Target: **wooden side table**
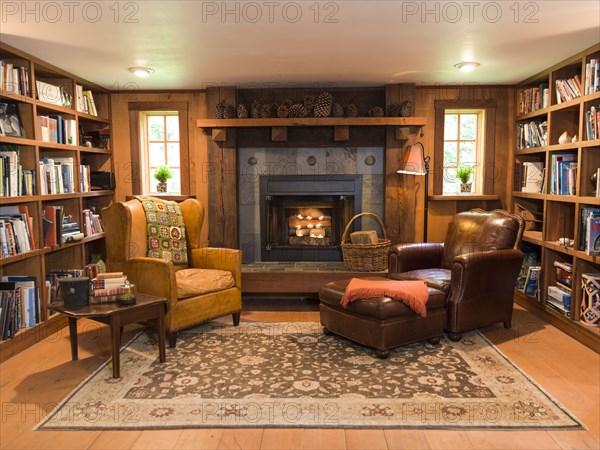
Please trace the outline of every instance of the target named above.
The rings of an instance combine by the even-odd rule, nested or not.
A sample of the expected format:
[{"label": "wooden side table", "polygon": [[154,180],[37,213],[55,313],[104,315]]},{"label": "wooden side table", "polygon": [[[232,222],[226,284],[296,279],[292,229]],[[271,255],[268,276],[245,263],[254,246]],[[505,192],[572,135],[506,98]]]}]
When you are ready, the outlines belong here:
[{"label": "wooden side table", "polygon": [[64,314],[68,316],[71,346],[72,360],[78,360],[77,337],[77,320],[81,318],[88,318],[109,325],[111,333],[113,372],[113,378],[120,378],[120,351],[122,330],[124,325],[144,321],[150,321],[155,323],[158,336],[159,356],[160,362],[166,362],[164,317],[167,309],[167,299],[138,293],[135,304],[130,306],[122,306],[117,303],[91,304],[84,306],[67,306],[62,302],[56,302],[49,305],[48,309]]}]

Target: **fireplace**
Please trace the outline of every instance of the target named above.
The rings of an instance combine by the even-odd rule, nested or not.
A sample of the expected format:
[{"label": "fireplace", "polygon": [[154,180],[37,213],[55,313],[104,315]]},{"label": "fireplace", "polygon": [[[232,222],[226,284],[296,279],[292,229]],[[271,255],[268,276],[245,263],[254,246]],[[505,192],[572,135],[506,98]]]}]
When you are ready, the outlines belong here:
[{"label": "fireplace", "polygon": [[292,176],[260,176],[260,201],[261,261],[341,261],[340,241],[345,227],[352,217],[360,211],[362,198],[362,175],[296,175]]}]

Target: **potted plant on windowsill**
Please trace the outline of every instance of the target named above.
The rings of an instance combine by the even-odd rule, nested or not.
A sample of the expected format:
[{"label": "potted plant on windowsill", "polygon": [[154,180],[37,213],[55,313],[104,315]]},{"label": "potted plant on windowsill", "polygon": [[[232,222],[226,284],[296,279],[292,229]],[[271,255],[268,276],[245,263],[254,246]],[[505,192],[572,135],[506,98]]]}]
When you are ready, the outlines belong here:
[{"label": "potted plant on windowsill", "polygon": [[460,193],[470,193],[472,188],[472,183],[471,178],[474,172],[473,166],[459,166],[456,170],[456,177],[460,182]]},{"label": "potted plant on windowsill", "polygon": [[163,166],[158,167],[154,174],[154,178],[158,181],[157,188],[157,192],[162,193],[167,193],[167,180],[173,177],[171,170],[165,165],[161,165]]}]

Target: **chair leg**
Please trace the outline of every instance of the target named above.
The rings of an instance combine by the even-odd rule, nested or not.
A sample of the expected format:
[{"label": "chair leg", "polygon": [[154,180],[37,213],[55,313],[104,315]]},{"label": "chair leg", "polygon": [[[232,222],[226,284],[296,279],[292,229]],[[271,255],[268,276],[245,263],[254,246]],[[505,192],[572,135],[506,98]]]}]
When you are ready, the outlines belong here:
[{"label": "chair leg", "polygon": [[176,331],[167,330],[166,335],[167,333],[168,344],[170,348],[174,348],[176,347],[177,333]]},{"label": "chair leg", "polygon": [[241,312],[239,311],[237,312],[232,314],[233,321],[233,325],[236,326],[238,326],[240,322]]},{"label": "chair leg", "polygon": [[504,328],[509,329],[510,329],[512,325],[511,320],[508,320],[503,322]]},{"label": "chair leg", "polygon": [[458,332],[447,332],[448,336],[449,339],[455,342],[456,342],[460,341],[462,337],[462,333]]},{"label": "chair leg", "polygon": [[435,337],[434,337],[427,339],[427,342],[433,345],[437,345],[439,344],[441,340],[441,336],[437,336]]},{"label": "chair leg", "polygon": [[329,336],[334,334],[333,332],[326,327],[323,327],[323,331],[324,335],[325,335]]},{"label": "chair leg", "polygon": [[387,359],[390,355],[390,354],[389,350],[386,350],[376,349],[376,354],[377,358],[382,359]]}]

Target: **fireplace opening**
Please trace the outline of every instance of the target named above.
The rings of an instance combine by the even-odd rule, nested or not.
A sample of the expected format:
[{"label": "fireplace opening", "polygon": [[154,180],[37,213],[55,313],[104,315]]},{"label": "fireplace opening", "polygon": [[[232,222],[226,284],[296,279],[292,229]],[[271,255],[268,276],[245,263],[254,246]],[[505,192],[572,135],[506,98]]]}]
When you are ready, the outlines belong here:
[{"label": "fireplace opening", "polygon": [[360,212],[362,180],[360,175],[287,176],[261,176],[261,261],[338,261],[342,259],[340,240],[345,227],[354,215]]}]

